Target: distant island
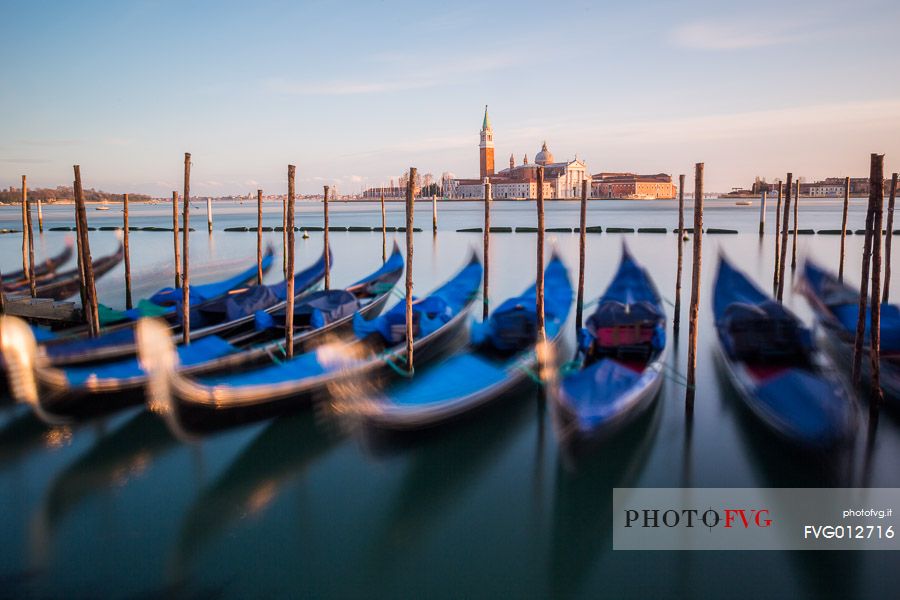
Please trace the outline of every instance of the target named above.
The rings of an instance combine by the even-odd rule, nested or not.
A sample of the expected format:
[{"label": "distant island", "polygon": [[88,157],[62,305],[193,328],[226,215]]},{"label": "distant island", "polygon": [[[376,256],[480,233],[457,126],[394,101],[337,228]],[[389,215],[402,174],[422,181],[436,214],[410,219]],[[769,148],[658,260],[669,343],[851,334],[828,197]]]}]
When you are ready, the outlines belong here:
[{"label": "distant island", "polygon": [[[74,189],[70,186],[58,186],[54,188],[36,188],[28,190],[28,198],[35,201],[39,200],[43,203],[69,203],[74,202]],[[123,202],[122,194],[101,191],[92,189],[83,189],[85,202]],[[0,204],[21,204],[21,188],[10,187],[0,192]],[[129,193],[129,201],[145,202],[152,200],[150,196],[143,194],[133,194]]]}]

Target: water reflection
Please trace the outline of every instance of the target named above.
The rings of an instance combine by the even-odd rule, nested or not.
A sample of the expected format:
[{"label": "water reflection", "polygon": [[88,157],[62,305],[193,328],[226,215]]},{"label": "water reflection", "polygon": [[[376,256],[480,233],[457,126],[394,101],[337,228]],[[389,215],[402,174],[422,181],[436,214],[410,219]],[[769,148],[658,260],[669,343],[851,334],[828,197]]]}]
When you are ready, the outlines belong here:
[{"label": "water reflection", "polygon": [[371,438],[367,448],[375,448],[379,455],[404,452],[407,462],[401,484],[381,521],[382,529],[375,535],[368,570],[382,577],[396,576],[397,557],[414,552],[426,534],[440,522],[466,492],[471,490],[509,446],[513,437],[534,416],[535,394],[509,398],[479,412],[477,416],[423,433],[408,435],[379,436],[377,444],[373,446]]},{"label": "water reflection", "polygon": [[49,428],[42,422],[29,410],[20,407],[20,414],[12,417],[0,429],[0,466],[16,462],[26,457],[33,451],[42,447],[53,449],[67,445],[72,439],[72,429],[66,426]]},{"label": "water reflection", "polygon": [[304,411],[294,415],[278,419],[263,430],[217,480],[203,490],[184,518],[171,563],[172,581],[182,581],[189,572],[195,560],[211,540],[226,533],[244,519],[259,520],[278,496],[285,485],[298,477],[315,462],[337,446],[342,437],[321,424],[320,419],[311,411]]},{"label": "water reflection", "polygon": [[551,597],[566,598],[576,596],[588,574],[603,554],[612,548],[612,487],[631,487],[637,480],[645,465],[650,449],[660,427],[662,409],[660,401],[655,403],[644,415],[590,453],[579,457],[574,466],[560,461],[557,466],[554,493],[552,540],[549,549]]},{"label": "water reflection", "polygon": [[158,457],[175,446],[176,440],[168,431],[164,423],[150,413],[141,412],[115,431],[98,435],[96,443],[83,455],[63,470],[51,481],[38,510],[31,523],[30,535],[34,560],[39,564],[43,564],[58,528],[65,517],[92,495],[121,488],[142,475]]}]

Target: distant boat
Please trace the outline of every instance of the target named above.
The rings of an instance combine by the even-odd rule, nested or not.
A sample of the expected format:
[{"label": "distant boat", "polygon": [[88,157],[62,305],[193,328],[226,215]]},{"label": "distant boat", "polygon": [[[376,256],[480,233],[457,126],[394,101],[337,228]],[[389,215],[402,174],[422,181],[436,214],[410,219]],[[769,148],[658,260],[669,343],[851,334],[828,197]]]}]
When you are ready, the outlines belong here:
[{"label": "distant boat", "polygon": [[95,207],[95,210],[100,211],[105,211],[109,210],[109,206],[104,205],[100,205],[100,206]]},{"label": "distant boat", "polygon": [[735,205],[740,206],[751,206],[752,202],[748,200],[741,200],[735,202]]}]

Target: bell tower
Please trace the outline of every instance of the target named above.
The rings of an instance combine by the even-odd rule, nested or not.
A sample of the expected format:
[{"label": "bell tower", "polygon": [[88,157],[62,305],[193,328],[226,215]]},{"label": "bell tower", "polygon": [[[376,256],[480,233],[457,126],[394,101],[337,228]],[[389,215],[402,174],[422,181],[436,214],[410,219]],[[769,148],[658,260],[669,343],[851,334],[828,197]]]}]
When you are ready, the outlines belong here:
[{"label": "bell tower", "polygon": [[494,148],[493,131],[488,114],[488,108],[486,104],[482,128],[480,134],[479,154],[480,156],[480,180],[495,174],[494,161]]}]

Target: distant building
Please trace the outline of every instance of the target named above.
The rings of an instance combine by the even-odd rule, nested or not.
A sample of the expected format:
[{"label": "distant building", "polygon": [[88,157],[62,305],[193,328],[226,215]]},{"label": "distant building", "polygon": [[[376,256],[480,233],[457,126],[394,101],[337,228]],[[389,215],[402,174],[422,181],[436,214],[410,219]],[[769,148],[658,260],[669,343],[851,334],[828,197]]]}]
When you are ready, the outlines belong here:
[{"label": "distant building", "polygon": [[[844,177],[829,177],[822,180],[811,182],[800,182],[800,196],[819,197],[843,197],[846,183]],[[869,196],[869,177],[856,177],[849,180],[850,196]],[[777,194],[780,181],[769,183],[764,179],[757,177],[750,191],[754,195],[759,195],[763,190],[770,194]],[[889,195],[891,179],[884,179],[883,186],[885,196]]]},{"label": "distant building", "polygon": [[498,172],[495,171],[494,147],[494,134],[486,107],[480,134],[479,153],[479,179],[451,179],[447,188],[448,195],[453,198],[483,198],[485,178],[492,183],[492,197],[497,198],[519,198],[528,199],[537,197],[537,171],[540,166],[544,168],[544,198],[579,198],[582,182],[589,179],[587,167],[584,161],[577,159],[556,163],[545,141],[536,156],[534,163],[530,163],[526,154],[521,165],[516,165],[514,156],[510,156],[509,167]]},{"label": "distant building", "polygon": [[363,198],[380,199],[383,192],[384,197],[388,198],[401,197],[405,197],[406,193],[406,188],[402,188],[394,186],[386,186],[382,187],[367,188],[363,193]]},{"label": "distant building", "polygon": [[591,196],[595,198],[653,199],[668,199],[675,198],[677,190],[670,175],[663,173],[648,175],[641,175],[630,173],[617,173],[604,172],[592,175]]}]

